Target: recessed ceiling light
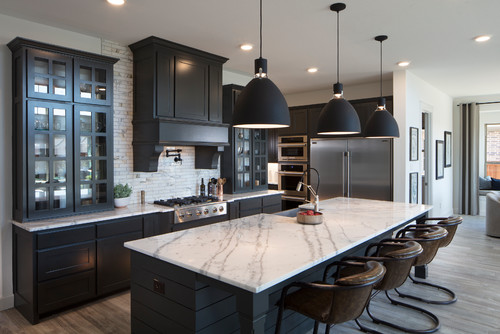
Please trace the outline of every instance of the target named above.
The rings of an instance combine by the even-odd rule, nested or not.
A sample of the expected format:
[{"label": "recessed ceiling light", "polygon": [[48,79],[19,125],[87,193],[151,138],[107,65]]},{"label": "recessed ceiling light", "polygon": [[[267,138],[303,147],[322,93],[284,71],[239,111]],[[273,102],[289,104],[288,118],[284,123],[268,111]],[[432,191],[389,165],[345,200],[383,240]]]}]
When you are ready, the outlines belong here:
[{"label": "recessed ceiling light", "polygon": [[490,40],[491,37],[487,35],[480,35],[482,36],[478,36],[473,39],[477,42],[484,42]]},{"label": "recessed ceiling light", "polygon": [[308,68],[307,71],[307,72],[312,73],[316,73],[318,70],[318,68],[314,67],[310,67],[312,68]]},{"label": "recessed ceiling light", "polygon": [[240,45],[240,49],[245,51],[249,51],[253,49],[253,45],[251,44],[247,44],[249,43]]},{"label": "recessed ceiling light", "polygon": [[124,4],[125,2],[125,0],[107,0],[107,2],[113,5],[119,6]]},{"label": "recessed ceiling light", "polygon": [[410,62],[411,61],[401,61],[397,63],[398,66],[403,67],[409,66]]}]

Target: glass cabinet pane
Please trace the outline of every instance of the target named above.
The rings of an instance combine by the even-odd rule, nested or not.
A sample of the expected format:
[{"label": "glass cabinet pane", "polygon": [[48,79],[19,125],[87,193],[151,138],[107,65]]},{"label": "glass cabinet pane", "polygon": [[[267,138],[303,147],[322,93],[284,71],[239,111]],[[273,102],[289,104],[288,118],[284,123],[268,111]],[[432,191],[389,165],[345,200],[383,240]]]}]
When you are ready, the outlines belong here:
[{"label": "glass cabinet pane", "polygon": [[59,186],[54,188],[54,201],[53,205],[54,209],[62,209],[67,207],[67,203],[66,201],[67,197],[67,193],[66,186]]},{"label": "glass cabinet pane", "polygon": [[106,86],[96,85],[95,91],[95,95],[96,99],[101,100],[106,100]]},{"label": "glass cabinet pane", "polygon": [[48,78],[35,76],[34,83],[34,92],[39,93],[48,94],[49,90],[49,80]]},{"label": "glass cabinet pane", "polygon": [[95,154],[97,156],[103,157],[107,155],[106,142],[106,137],[102,136],[96,136],[95,141],[96,141],[96,145]]},{"label": "glass cabinet pane", "polygon": [[99,203],[107,203],[107,185],[105,184],[97,184],[96,187],[96,202]]},{"label": "glass cabinet pane", "polygon": [[80,66],[79,75],[79,79],[82,81],[92,81],[92,68],[90,67],[84,66]]},{"label": "glass cabinet pane", "polygon": [[92,196],[92,185],[90,184],[82,184],[80,187],[80,204],[83,206],[87,205],[91,205],[93,203]]},{"label": "glass cabinet pane", "polygon": [[65,131],[66,129],[66,111],[67,110],[63,109],[54,108],[53,111],[53,129],[57,131]]},{"label": "glass cabinet pane", "polygon": [[35,188],[35,209],[36,211],[43,210],[47,210],[49,207],[49,195],[48,188],[42,187],[39,187]]},{"label": "glass cabinet pane", "polygon": [[89,111],[80,111],[80,131],[85,132],[91,132],[92,130],[92,113]]},{"label": "glass cabinet pane", "polygon": [[106,114],[104,113],[95,113],[95,132],[101,133],[105,133],[106,131]]},{"label": "glass cabinet pane", "polygon": [[53,179],[55,183],[65,183],[67,180],[67,174],[66,161],[64,160],[58,160],[53,162]]},{"label": "glass cabinet pane", "polygon": [[91,157],[92,155],[92,137],[90,136],[80,136],[80,156],[83,157]]},{"label": "glass cabinet pane", "polygon": [[87,181],[91,181],[92,179],[92,161],[90,160],[81,160],[80,163],[80,181],[84,182]]},{"label": "glass cabinet pane", "polygon": [[103,180],[107,179],[107,161],[105,160],[97,160],[95,164],[96,169],[95,172],[95,179],[98,180]]},{"label": "glass cabinet pane", "polygon": [[49,155],[49,135],[47,134],[35,134],[34,147],[35,157],[48,157]]},{"label": "glass cabinet pane", "polygon": [[48,177],[49,175],[49,166],[48,161],[35,161],[35,183],[48,183],[49,181]]},{"label": "glass cabinet pane", "polygon": [[53,94],[58,95],[66,95],[66,80],[60,79],[53,79]]},{"label": "glass cabinet pane", "polygon": [[36,57],[35,56],[34,63],[34,72],[38,74],[48,74],[49,72],[49,60],[47,59]]},{"label": "glass cabinet pane", "polygon": [[52,67],[53,65],[53,74],[56,76],[62,77],[66,77],[66,65],[64,62],[54,61]]},{"label": "glass cabinet pane", "polygon": [[101,83],[106,83],[106,71],[105,69],[97,68],[95,70],[95,81]]},{"label": "glass cabinet pane", "polygon": [[80,97],[82,98],[91,99],[92,97],[92,85],[90,84],[82,84],[84,83],[80,84]]},{"label": "glass cabinet pane", "polygon": [[40,107],[34,107],[34,126],[35,130],[49,130],[49,110],[48,108]]},{"label": "glass cabinet pane", "polygon": [[66,135],[54,135],[54,151],[53,153],[54,157],[66,157]]}]

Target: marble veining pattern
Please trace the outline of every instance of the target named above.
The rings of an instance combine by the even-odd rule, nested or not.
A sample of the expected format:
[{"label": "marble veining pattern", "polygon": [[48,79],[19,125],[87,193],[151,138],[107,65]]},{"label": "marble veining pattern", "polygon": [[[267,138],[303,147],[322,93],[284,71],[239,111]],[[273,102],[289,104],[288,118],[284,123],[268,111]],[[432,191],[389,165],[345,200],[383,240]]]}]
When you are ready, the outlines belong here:
[{"label": "marble veining pattern", "polygon": [[242,288],[255,293],[262,291],[276,284],[392,228],[429,210],[431,206],[359,199],[336,198],[320,202],[320,207],[324,215],[324,223],[319,225],[302,225],[297,223],[295,218],[266,214],[261,214],[188,230],[127,242],[124,246],[139,252]]}]

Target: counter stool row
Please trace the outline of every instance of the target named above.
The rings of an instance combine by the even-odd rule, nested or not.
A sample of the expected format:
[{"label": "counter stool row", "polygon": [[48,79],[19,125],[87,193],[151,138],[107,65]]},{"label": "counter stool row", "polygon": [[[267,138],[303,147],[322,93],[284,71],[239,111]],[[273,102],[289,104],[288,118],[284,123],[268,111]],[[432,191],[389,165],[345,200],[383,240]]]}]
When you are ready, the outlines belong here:
[{"label": "counter stool row", "polygon": [[[462,217],[453,216],[445,218],[427,218],[420,220],[418,224],[409,225],[396,233],[396,238],[386,239],[368,246],[364,256],[352,256],[344,258],[327,266],[324,272],[323,281],[314,283],[296,282],[284,287],[279,303],[278,316],[275,333],[280,333],[284,309],[288,309],[302,314],[314,320],[314,334],[318,332],[319,323],[326,324],[325,334],[329,333],[331,326],[354,319],[363,332],[380,333],[360,323],[358,319],[365,309],[374,323],[388,326],[410,333],[431,333],[437,331],[440,326],[439,320],[436,315],[422,308],[394,299],[388,292],[393,289],[400,297],[410,298],[433,304],[449,304],[456,301],[456,294],[449,289],[438,285],[416,280],[410,275],[411,267],[428,265],[435,256],[439,248],[449,245],[455,234],[458,225],[462,222]],[[404,327],[390,322],[373,315],[369,302],[382,291],[393,305],[397,305],[420,312],[429,318],[433,324],[430,328],[418,329]],[[422,284],[440,289],[450,296],[450,300],[429,300],[421,297],[403,293],[398,290],[409,277],[414,284]]]}]

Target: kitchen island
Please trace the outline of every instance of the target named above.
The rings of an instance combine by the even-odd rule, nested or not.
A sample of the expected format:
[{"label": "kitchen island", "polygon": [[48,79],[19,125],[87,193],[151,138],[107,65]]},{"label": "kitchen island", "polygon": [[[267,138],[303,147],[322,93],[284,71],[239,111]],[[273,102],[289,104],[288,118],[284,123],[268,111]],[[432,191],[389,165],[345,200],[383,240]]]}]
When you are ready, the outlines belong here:
[{"label": "kitchen island", "polygon": [[[410,222],[426,215],[431,206],[347,198],[336,198],[319,202],[324,216],[324,223],[319,225],[300,225],[294,218],[277,215],[261,214],[179,232],[128,242],[124,245],[131,250],[132,280],[131,298],[132,332],[197,333],[264,333],[273,331],[277,312],[276,306],[282,287],[293,281],[319,279],[325,266],[333,261],[362,249],[370,242],[378,240]],[[283,331],[301,333],[312,327],[312,322],[298,314],[285,314]]]}]

